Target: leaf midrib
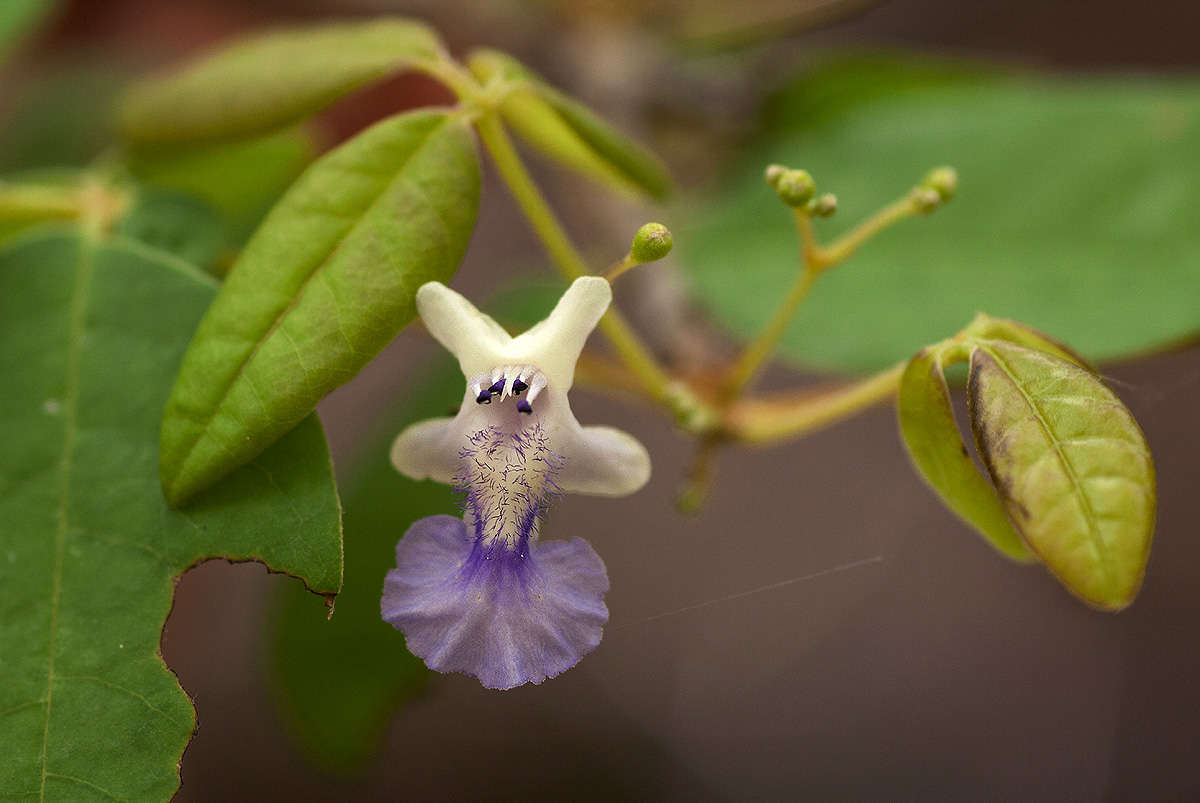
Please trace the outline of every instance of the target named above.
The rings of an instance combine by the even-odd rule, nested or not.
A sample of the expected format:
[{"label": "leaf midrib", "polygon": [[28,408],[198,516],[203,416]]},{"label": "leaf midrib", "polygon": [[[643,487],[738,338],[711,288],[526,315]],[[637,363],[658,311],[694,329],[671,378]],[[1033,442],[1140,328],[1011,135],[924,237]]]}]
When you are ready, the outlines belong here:
[{"label": "leaf midrib", "polygon": [[193,439],[179,465],[176,480],[184,475],[195,454],[196,449],[208,433],[212,417],[224,406],[232,390],[242,378],[248,365],[253,361],[264,343],[268,341],[289,313],[293,311],[311,284],[340,250],[348,239],[359,230],[371,211],[388,195],[388,191],[400,180],[413,161],[424,150],[435,135],[454,120],[453,116],[445,115],[442,121],[430,129],[419,146],[414,149],[397,169],[391,181],[386,182],[376,197],[366,206],[356,222],[337,240],[328,253],[304,279],[291,301],[275,318],[264,334],[257,340],[252,349],[225,386],[218,401],[212,406],[209,418],[198,435]]},{"label": "leaf midrib", "polygon": [[90,294],[95,250],[94,236],[85,235],[80,238],[80,254],[72,293],[65,368],[63,447],[59,462],[60,480],[56,517],[55,556],[52,574],[51,601],[44,722],[41,751],[41,772],[39,800],[45,801],[46,781],[51,774],[47,768],[49,733],[52,710],[58,617],[65,543],[69,527],[69,504],[71,492],[72,462],[76,440],[79,390],[86,311]]},{"label": "leaf midrib", "polygon": [[993,349],[982,344],[978,346],[989,354],[1027,403],[1039,425],[1055,452],[1079,500],[1081,509],[1088,526],[1089,541],[1107,586],[1112,586],[1115,576],[1111,569],[1100,535],[1096,514],[1091,505],[1081,481],[1071,462],[1050,427],[1041,408],[1018,380],[1006,361]]}]

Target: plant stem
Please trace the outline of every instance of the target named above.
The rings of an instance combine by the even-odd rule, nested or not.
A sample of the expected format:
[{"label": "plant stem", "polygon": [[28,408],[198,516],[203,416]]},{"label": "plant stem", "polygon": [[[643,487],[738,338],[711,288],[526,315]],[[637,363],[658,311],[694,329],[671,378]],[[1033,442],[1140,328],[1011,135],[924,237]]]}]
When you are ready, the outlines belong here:
[{"label": "plant stem", "polygon": [[797,310],[810,291],[818,273],[810,264],[806,264],[781,303],[776,309],[771,319],[744,351],[733,368],[723,389],[723,397],[728,400],[736,399],[774,351]]},{"label": "plant stem", "polygon": [[690,514],[697,513],[704,504],[712,488],[715,472],[719,441],[718,437],[711,435],[701,436],[692,463],[688,470],[684,486],[679,493],[676,500],[677,508],[681,513]]},{"label": "plant stem", "polygon": [[[809,264],[823,271],[847,259],[866,241],[887,227],[916,213],[916,209],[911,195],[906,195],[883,208],[825,247],[813,245]],[[807,225],[807,216],[803,220]]]},{"label": "plant stem", "polygon": [[481,140],[488,151],[510,192],[556,266],[563,275],[572,280],[589,273],[586,263],[574,247],[541,193],[530,177],[503,126],[494,114],[485,113],[475,123]]},{"label": "plant stem", "polygon": [[627,254],[623,259],[613,265],[604,275],[605,279],[612,283],[620,276],[632,268],[637,267],[640,263],[635,260],[631,254]]},{"label": "plant stem", "polygon": [[14,184],[0,181],[0,220],[25,223],[51,219],[69,219],[79,217],[83,210],[79,189],[31,185]]},{"label": "plant stem", "polygon": [[[539,189],[533,182],[502,125],[494,113],[485,113],[475,122],[479,136],[518,205],[560,272],[570,280],[590,273],[585,262],[573,245]],[[712,419],[705,404],[669,376],[619,313],[610,307],[598,326],[611,342],[628,369],[635,375],[647,395],[653,400],[671,408],[682,422]]]},{"label": "plant stem", "polygon": [[897,390],[907,363],[907,359],[878,374],[836,389],[799,395],[793,392],[782,398],[747,399],[731,405],[725,416],[725,429],[731,437],[748,442],[764,443],[797,436],[825,427],[893,396]]},{"label": "plant stem", "polygon": [[788,293],[758,335],[746,348],[731,370],[723,389],[722,397],[727,403],[737,399],[777,347],[795,314],[819,275],[848,258],[866,241],[887,227],[914,214],[916,210],[911,193],[891,203],[824,248],[817,242],[808,213],[800,207],[794,210],[796,226],[802,248],[803,267]]}]

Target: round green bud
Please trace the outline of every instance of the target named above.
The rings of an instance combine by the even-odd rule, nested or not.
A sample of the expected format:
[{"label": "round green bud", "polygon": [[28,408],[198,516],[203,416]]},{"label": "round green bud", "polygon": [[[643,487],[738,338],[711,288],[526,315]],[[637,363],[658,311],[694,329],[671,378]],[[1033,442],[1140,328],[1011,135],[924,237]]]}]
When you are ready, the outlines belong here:
[{"label": "round green bud", "polygon": [[772,188],[776,187],[779,181],[789,170],[786,166],[779,164],[771,164],[766,169],[764,175],[765,180]]},{"label": "round green bud", "polygon": [[945,166],[932,169],[923,180],[921,186],[935,191],[943,202],[952,199],[957,191],[958,179],[956,170],[952,167]]},{"label": "round green bud", "polygon": [[817,217],[826,218],[832,216],[837,210],[837,199],[835,195],[831,193],[826,193],[812,200],[808,205],[807,210],[809,214]]},{"label": "round green bud", "polygon": [[652,262],[661,259],[671,252],[673,241],[671,233],[667,227],[660,223],[648,223],[639,228],[633,239],[630,251],[633,258],[639,263]]},{"label": "round green bud", "polygon": [[934,189],[926,187],[919,187],[913,190],[911,197],[916,211],[922,214],[927,214],[933,211],[943,204],[943,197]]},{"label": "round green bud", "polygon": [[786,170],[773,185],[781,200],[789,206],[794,207],[799,207],[804,205],[812,199],[815,192],[815,183],[809,173],[803,170]]}]

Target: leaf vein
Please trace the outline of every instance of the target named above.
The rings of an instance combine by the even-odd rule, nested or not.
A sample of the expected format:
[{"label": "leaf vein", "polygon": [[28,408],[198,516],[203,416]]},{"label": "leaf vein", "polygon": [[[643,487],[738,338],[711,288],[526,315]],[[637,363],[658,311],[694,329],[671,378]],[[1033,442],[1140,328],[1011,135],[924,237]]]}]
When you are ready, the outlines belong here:
[{"label": "leaf vein", "polygon": [[109,790],[96,784],[75,776],[52,772],[47,772],[46,776],[65,780],[79,784],[100,792],[111,799],[119,801],[127,801],[130,799],[118,796]]},{"label": "leaf vein", "polygon": [[167,712],[154,705],[148,698],[134,690],[122,685],[94,675],[59,675],[57,680],[64,681],[86,681],[98,683],[129,695],[141,701],[146,707],[162,716],[174,724],[180,724],[190,728],[192,723],[183,720],[177,719]]},{"label": "leaf vein", "polygon": [[85,236],[81,241],[80,253],[72,292],[67,345],[65,386],[66,390],[63,406],[63,448],[59,462],[60,480],[57,508],[57,523],[54,549],[55,555],[51,581],[50,618],[44,722],[40,755],[41,773],[39,799],[45,801],[49,736],[52,708],[56,646],[65,545],[69,527],[68,505],[71,493],[72,459],[76,443],[80,376],[87,302],[90,292],[94,250],[94,240]]},{"label": "leaf vein", "polygon": [[20,704],[11,707],[0,711],[0,718],[36,705],[44,704],[46,701],[45,697]]},{"label": "leaf vein", "polygon": [[[1096,514],[1082,485],[1082,481],[1055,435],[1038,403],[1017,379],[1007,362],[995,350],[987,349],[990,355],[1024,399],[1036,417],[1043,432],[1060,461],[1067,478],[1076,491],[1081,511],[1088,526],[1089,539],[1098,564],[1106,578],[1110,583],[1114,575],[1103,546]],[[1051,397],[1055,398],[1075,398],[1073,397]]]}]

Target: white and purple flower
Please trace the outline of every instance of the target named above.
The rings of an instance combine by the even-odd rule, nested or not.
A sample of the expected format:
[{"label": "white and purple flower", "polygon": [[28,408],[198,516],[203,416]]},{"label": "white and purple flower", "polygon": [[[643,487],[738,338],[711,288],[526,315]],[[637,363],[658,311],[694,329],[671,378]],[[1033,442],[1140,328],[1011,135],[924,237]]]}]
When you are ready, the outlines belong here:
[{"label": "white and purple flower", "polygon": [[608,427],[582,427],[571,412],[567,397],[583,344],[611,302],[610,284],[600,277],[584,277],[573,282],[548,318],[515,338],[457,293],[434,281],[421,286],[417,294],[418,312],[431,334],[456,356],[468,381],[463,403],[457,416],[420,422],[401,432],[392,449],[392,462],[405,476],[451,483],[463,493],[464,516],[432,516],[413,523],[397,546],[397,566],[386,577],[381,607],[383,618],[405,634],[409,649],[435,671],[473,674],[488,688],[506,689],[552,677],[571,667],[598,645],[609,613],[602,599],[609,586],[605,565],[584,540],[539,542],[540,520],[552,498],[563,492],[619,496],[637,491],[649,479],[650,460],[643,446],[628,434]]}]

